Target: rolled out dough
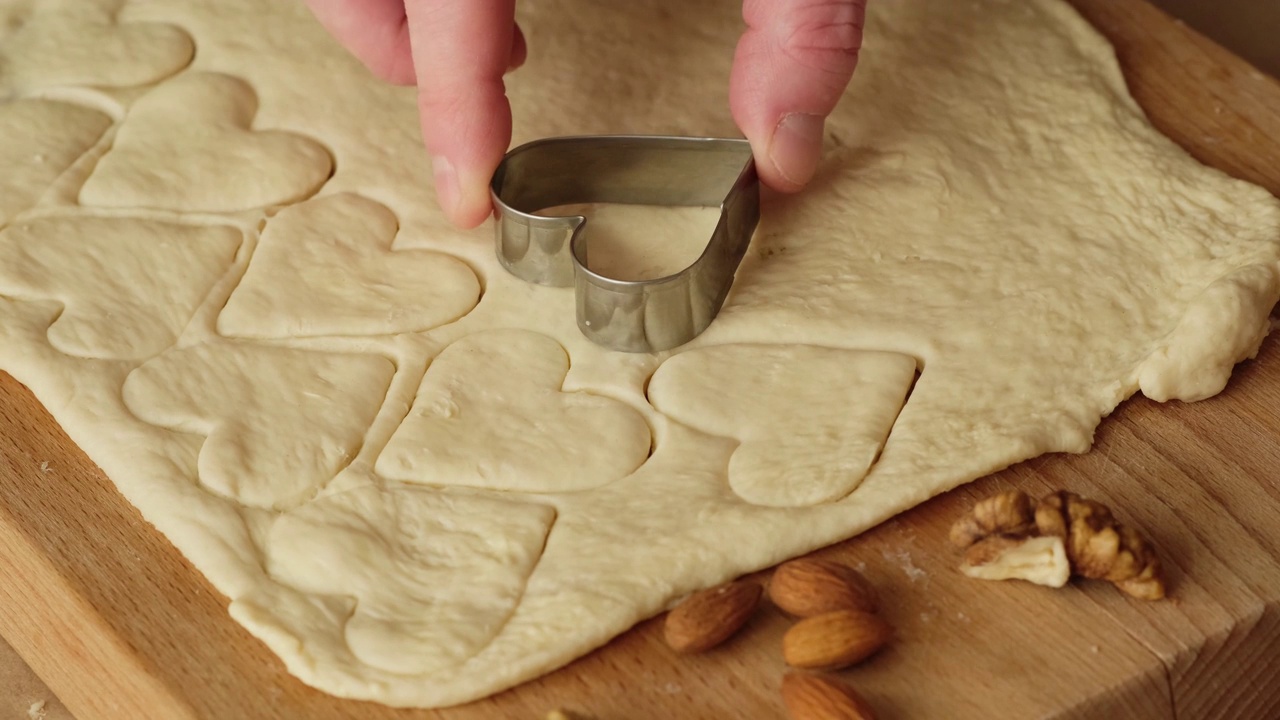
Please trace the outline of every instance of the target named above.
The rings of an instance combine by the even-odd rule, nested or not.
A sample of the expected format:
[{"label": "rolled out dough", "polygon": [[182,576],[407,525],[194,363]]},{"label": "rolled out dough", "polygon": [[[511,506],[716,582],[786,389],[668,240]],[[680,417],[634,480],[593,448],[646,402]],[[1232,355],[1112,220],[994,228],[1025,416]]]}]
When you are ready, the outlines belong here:
[{"label": "rolled out dough", "polygon": [[[298,3],[267,0],[62,0],[0,9],[0,127],[0,159],[0,188],[19,188],[0,200],[0,366],[29,386],[128,498],[230,599],[230,614],[270,647],[300,679],[330,693],[403,706],[439,706],[480,698],[565,664],[692,591],[845,538],[954,486],[1043,452],[1087,450],[1099,419],[1139,389],[1158,399],[1207,397],[1222,389],[1235,363],[1255,353],[1280,290],[1280,203],[1263,190],[1201,166],[1152,128],[1127,93],[1110,47],[1060,0],[899,0],[871,3],[862,67],[826,130],[827,157],[809,192],[765,199],[764,219],[722,315],[694,344],[660,356],[606,353],[577,333],[571,291],[522,284],[498,268],[490,230],[458,232],[435,209],[411,90],[380,84],[340,49]],[[741,4],[735,0],[604,2],[541,0],[519,6],[531,58],[509,81],[519,143],[547,135],[638,132],[734,136],[725,93]],[[693,213],[652,223],[666,245],[706,240]]]}]

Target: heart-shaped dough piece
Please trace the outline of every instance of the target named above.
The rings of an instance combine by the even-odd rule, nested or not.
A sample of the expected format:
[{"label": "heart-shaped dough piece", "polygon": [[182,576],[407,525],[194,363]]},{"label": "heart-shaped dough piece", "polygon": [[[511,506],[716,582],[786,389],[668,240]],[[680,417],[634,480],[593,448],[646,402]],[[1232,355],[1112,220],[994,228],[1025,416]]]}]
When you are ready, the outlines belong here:
[{"label": "heart-shaped dough piece", "polygon": [[751,503],[774,506],[805,506],[836,500],[850,493],[863,479],[877,457],[914,381],[917,362],[909,356],[886,352],[845,350],[799,345],[772,346],[743,344],[704,348],[685,352],[664,362],[651,379],[647,395],[655,408],[676,420],[707,433],[737,439],[742,443],[730,458],[729,481],[735,493]]},{"label": "heart-shaped dough piece", "polygon": [[241,231],[223,225],[200,226],[133,218],[67,216],[42,218],[18,223],[0,232],[0,294],[23,298],[57,300],[65,309],[48,329],[49,343],[67,355],[108,359],[143,359],[157,354],[174,343],[206,295],[231,264],[242,239]]},{"label": "heart-shaped dough piece", "polygon": [[184,212],[231,212],[290,203],[311,195],[328,179],[333,167],[332,158],[320,144],[292,132],[250,129],[257,110],[257,96],[246,82],[218,73],[186,73],[157,87],[134,104],[116,135],[114,144],[81,189],[79,198],[82,204],[118,208],[158,208]]},{"label": "heart-shaped dough piece", "polygon": [[320,498],[283,516],[273,525],[267,543],[267,569],[275,579],[303,592],[356,598],[356,605],[345,626],[345,639],[352,653],[364,663],[401,674],[432,672],[458,665],[478,652],[499,633],[522,596],[527,579],[540,556],[556,511],[547,506],[468,495],[451,495],[423,488],[381,488],[367,486]]},{"label": "heart-shaped dough piece", "polygon": [[335,335],[383,335],[430,329],[457,319],[475,307],[480,291],[478,279],[465,263],[440,253],[423,250],[390,250],[397,231],[397,219],[385,206],[357,195],[344,193],[310,200],[285,209],[269,221],[244,277],[218,319],[218,331],[224,335],[265,338]]},{"label": "heart-shaped dough piece", "polygon": [[389,360],[378,355],[325,353],[243,343],[216,342],[171,350],[147,362],[128,376],[123,389],[124,403],[138,418],[161,427],[207,436],[198,458],[199,483],[213,492],[248,506],[273,509],[291,508],[310,498],[355,456],[386,395],[395,368]]},{"label": "heart-shaped dough piece", "polygon": [[193,56],[194,48],[191,37],[175,26],[157,23],[118,23],[116,17],[124,0],[20,0],[0,9],[0,98],[9,92],[60,86],[130,87],[155,82],[175,73],[187,65]]},{"label": "heart-shaped dough piece", "polygon": [[97,141],[111,124],[111,119],[103,113],[68,103],[39,99],[24,99],[0,105],[0,170],[0,228],[20,212],[34,205],[46,189],[70,166]]},{"label": "heart-shaped dough piece", "polygon": [[646,460],[652,442],[649,428],[641,414],[619,401],[582,392],[565,393],[560,390],[569,368],[568,356],[557,342],[537,333],[505,329],[471,335],[445,348],[429,367],[409,413],[376,462],[376,472],[388,478],[429,484],[462,485],[533,492],[568,492],[600,486],[630,474]]},{"label": "heart-shaped dough piece", "polygon": [[678,273],[696,262],[705,250],[721,216],[720,207],[680,206],[659,206],[613,203],[576,203],[545,208],[533,214],[547,217],[584,216],[588,220],[582,230],[587,246],[588,269],[611,279],[629,281],[651,280]]}]

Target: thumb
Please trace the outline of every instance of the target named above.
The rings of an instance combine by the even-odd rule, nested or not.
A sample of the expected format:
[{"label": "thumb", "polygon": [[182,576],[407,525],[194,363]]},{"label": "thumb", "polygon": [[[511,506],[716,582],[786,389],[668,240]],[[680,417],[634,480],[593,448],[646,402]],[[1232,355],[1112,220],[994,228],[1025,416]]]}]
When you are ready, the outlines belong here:
[{"label": "thumb", "polygon": [[798,191],[811,179],[821,158],[824,119],[836,106],[854,72],[861,44],[866,0],[744,0],[743,15],[748,27],[737,47],[730,83],[730,107],[736,123],[750,142],[762,180],[771,187],[786,192]]}]

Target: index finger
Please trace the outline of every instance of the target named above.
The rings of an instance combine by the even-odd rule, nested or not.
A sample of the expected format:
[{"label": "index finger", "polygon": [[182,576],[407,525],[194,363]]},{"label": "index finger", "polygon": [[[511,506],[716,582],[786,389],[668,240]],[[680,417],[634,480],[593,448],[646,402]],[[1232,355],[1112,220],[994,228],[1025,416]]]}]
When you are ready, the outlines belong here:
[{"label": "index finger", "polygon": [[408,0],[406,7],[419,94],[418,100],[423,138],[432,160],[440,206],[455,224],[472,228],[485,220],[492,210],[487,186],[510,141],[512,129],[511,108],[505,94],[504,73],[513,63],[513,48],[516,43],[515,0]]}]

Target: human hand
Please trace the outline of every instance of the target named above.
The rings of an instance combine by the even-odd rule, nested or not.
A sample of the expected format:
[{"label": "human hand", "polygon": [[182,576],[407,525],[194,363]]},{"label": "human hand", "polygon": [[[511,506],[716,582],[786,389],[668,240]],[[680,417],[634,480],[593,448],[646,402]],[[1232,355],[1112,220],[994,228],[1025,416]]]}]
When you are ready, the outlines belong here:
[{"label": "human hand", "polygon": [[737,47],[730,83],[730,106],[733,118],[751,144],[762,182],[785,193],[799,191],[811,180],[821,158],[824,121],[844,93],[857,63],[867,0],[743,0],[743,15],[748,27]]},{"label": "human hand", "polygon": [[306,0],[315,15],[335,37],[378,76],[396,84],[416,84],[422,135],[431,158],[438,201],[449,220],[465,229],[480,225],[492,212],[488,183],[511,142],[512,116],[503,81],[504,73],[524,63],[526,43],[514,19],[515,0]]},{"label": "human hand", "polygon": [[[378,76],[399,84],[417,84],[423,138],[432,161],[438,199],[449,220],[462,227],[476,227],[490,215],[489,181],[510,143],[512,120],[502,76],[523,63],[527,52],[524,38],[514,20],[514,0],[306,0],[326,28]],[[833,110],[853,74],[861,44],[865,0],[744,0],[743,16],[748,26],[737,47],[730,84],[730,106],[736,122],[751,144],[762,181],[783,192],[799,191],[813,176],[821,155],[824,118]]]}]

